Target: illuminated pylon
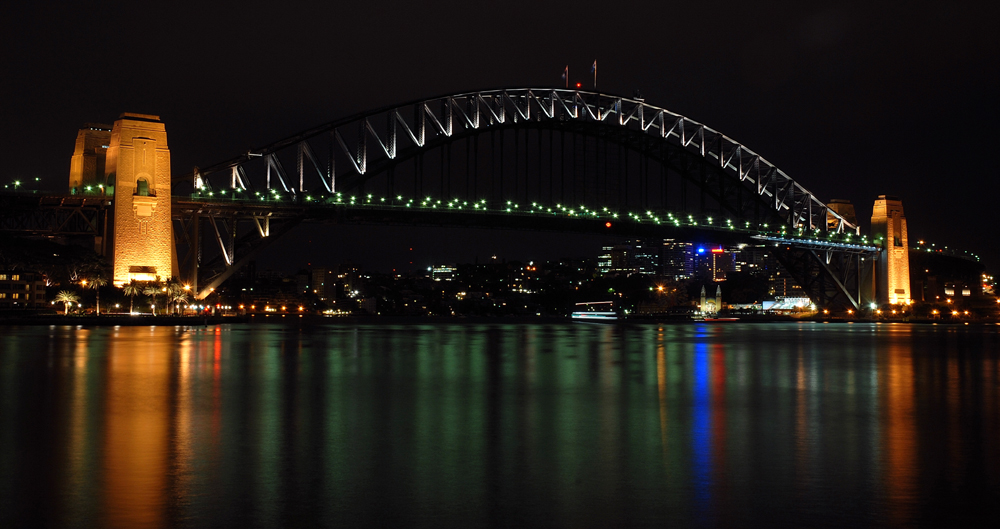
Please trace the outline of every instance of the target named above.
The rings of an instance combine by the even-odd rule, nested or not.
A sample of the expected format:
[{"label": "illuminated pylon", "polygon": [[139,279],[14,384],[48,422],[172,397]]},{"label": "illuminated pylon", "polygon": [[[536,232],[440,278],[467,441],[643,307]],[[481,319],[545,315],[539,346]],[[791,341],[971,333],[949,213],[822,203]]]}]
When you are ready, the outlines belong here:
[{"label": "illuminated pylon", "polygon": [[176,252],[173,242],[171,214],[171,186],[170,157],[165,128],[158,116],[125,113],[113,124],[106,162],[106,186],[108,195],[113,195],[114,213],[111,228],[113,256],[113,283],[120,285],[134,279],[139,281],[164,280],[176,276]]},{"label": "illuminated pylon", "polygon": [[908,242],[906,221],[901,200],[893,196],[880,195],[874,205],[871,223],[875,244],[883,249],[882,254],[878,260],[876,280],[876,298],[880,304],[891,303],[909,303],[911,297],[908,260]]}]

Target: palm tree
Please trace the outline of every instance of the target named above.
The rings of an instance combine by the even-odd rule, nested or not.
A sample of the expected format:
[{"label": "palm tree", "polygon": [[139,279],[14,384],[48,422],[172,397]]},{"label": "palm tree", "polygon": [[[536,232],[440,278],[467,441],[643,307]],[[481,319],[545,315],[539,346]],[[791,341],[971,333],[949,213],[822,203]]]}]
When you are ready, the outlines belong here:
[{"label": "palm tree", "polygon": [[100,316],[100,288],[107,285],[107,280],[103,277],[98,275],[84,281],[84,285],[88,288],[94,289],[96,292],[96,314]]},{"label": "palm tree", "polygon": [[166,287],[162,287],[159,282],[150,282],[143,288],[142,293],[151,297],[152,299],[152,312],[155,316],[155,308],[156,296],[162,292],[166,292]]},{"label": "palm tree", "polygon": [[76,293],[71,291],[63,290],[58,293],[54,300],[55,302],[59,302],[64,303],[65,312],[63,313],[68,315],[68,309],[72,303],[78,302],[80,298]]},{"label": "palm tree", "polygon": [[175,312],[179,313],[179,304],[188,302],[188,293],[181,289],[182,290],[172,292],[170,295],[170,301],[175,303]]},{"label": "palm tree", "polygon": [[175,304],[175,313],[179,313],[179,305],[188,301],[191,294],[191,289],[190,285],[184,285],[175,278],[171,278],[166,284],[166,289],[168,302]]},{"label": "palm tree", "polygon": [[130,314],[132,313],[134,304],[134,297],[142,293],[142,289],[141,289],[139,284],[133,279],[128,283],[123,286],[123,293],[130,298]]}]

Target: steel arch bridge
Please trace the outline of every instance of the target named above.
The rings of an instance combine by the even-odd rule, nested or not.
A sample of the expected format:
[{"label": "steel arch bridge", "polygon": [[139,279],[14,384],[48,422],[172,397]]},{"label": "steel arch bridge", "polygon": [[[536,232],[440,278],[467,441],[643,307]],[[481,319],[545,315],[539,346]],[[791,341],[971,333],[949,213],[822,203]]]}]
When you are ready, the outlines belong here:
[{"label": "steel arch bridge", "polygon": [[571,229],[607,222],[630,226],[619,233],[665,234],[680,229],[711,230],[774,245],[776,255],[819,307],[858,308],[864,295],[861,286],[878,251],[854,226],[768,160],[738,142],[701,123],[638,99],[586,91],[543,88],[518,88],[461,93],[417,101],[358,114],[322,125],[215,165],[195,169],[189,177],[175,181],[174,214],[181,269],[207,294],[274,239],[303,221],[446,224]]}]

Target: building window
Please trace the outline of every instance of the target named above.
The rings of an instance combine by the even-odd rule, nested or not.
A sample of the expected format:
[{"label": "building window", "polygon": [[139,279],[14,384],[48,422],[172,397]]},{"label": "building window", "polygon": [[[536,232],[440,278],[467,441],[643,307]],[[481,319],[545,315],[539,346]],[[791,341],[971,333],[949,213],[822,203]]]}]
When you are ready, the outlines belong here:
[{"label": "building window", "polygon": [[0,274],[0,280],[7,280],[7,274]]},{"label": "building window", "polygon": [[149,196],[149,190],[147,181],[143,178],[140,178],[136,184],[136,190],[135,195],[140,196]]},{"label": "building window", "polygon": [[0,299],[6,299],[7,295],[6,293],[0,293]]},{"label": "building window", "polygon": [[12,299],[19,299],[19,293],[13,293],[12,295]]},{"label": "building window", "polygon": [[19,281],[20,279],[20,275],[16,274],[15,274],[11,276],[11,280],[14,281]]}]

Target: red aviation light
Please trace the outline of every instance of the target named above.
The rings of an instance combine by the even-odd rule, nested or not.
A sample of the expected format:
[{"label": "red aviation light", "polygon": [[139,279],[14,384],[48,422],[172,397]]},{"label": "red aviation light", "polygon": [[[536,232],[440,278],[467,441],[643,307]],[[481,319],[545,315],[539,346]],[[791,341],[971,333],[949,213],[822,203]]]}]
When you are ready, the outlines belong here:
[{"label": "red aviation light", "polygon": [[606,228],[610,228],[612,227],[612,223],[610,222],[606,222],[605,225]]},{"label": "red aviation light", "polygon": [[711,248],[711,253],[719,254],[724,252],[724,250],[720,248],[713,248],[712,250]]},{"label": "red aviation light", "polygon": [[582,84],[579,82],[576,83],[576,88],[581,88]]}]

